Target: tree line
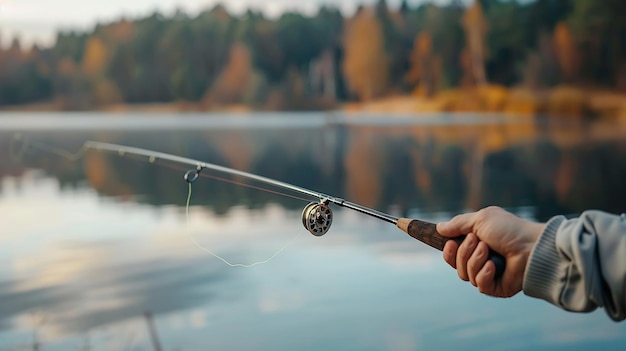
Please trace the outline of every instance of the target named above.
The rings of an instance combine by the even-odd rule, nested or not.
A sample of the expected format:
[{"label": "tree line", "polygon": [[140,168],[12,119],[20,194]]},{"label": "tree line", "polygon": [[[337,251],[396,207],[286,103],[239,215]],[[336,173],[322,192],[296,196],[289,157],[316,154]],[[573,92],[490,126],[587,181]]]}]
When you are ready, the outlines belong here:
[{"label": "tree line", "polygon": [[24,48],[17,39],[0,52],[0,106],[48,101],[63,109],[87,109],[119,103],[191,102],[207,109],[236,104],[271,110],[328,108],[342,101],[363,101],[412,92],[428,96],[445,89],[493,84],[543,89],[564,84],[595,88],[626,89],[626,22],[621,19],[626,10],[626,2],[621,0],[540,0],[520,3],[514,0],[478,0],[467,6],[457,0],[445,5],[427,4],[412,6],[404,0],[398,8],[390,8],[385,0],[378,0],[374,6],[360,6],[353,15],[346,17],[337,8],[322,6],[312,17],[291,11],[274,20],[252,9],[236,17],[220,4],[194,15],[179,11],[168,17],[157,12],[145,17],[98,24],[89,32],[60,31],[53,46]]}]

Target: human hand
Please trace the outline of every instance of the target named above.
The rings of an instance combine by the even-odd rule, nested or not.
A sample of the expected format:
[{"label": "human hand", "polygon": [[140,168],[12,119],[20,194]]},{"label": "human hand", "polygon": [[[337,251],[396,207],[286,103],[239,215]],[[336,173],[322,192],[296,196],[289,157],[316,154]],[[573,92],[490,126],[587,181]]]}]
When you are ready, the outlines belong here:
[{"label": "human hand", "polygon": [[[457,270],[459,276],[462,280],[469,281],[478,288],[481,293],[498,297],[511,297],[521,291],[526,264],[532,249],[543,229],[545,224],[531,222],[520,218],[498,207],[488,207],[475,212],[459,215],[446,222],[437,224],[437,230],[442,236],[451,237],[468,234],[460,245],[453,240],[446,241],[443,252],[444,260]],[[495,266],[493,262],[488,260],[488,252],[490,248],[504,257],[506,261],[506,267],[501,279],[495,280]]]}]

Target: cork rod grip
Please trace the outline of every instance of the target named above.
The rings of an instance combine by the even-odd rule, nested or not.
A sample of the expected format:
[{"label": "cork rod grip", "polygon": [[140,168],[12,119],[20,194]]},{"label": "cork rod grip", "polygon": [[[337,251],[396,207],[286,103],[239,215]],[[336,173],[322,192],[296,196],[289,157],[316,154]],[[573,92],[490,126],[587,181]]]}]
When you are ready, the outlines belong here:
[{"label": "cork rod grip", "polygon": [[[454,240],[459,244],[464,240],[465,236],[460,236],[453,238],[444,237],[437,232],[436,224],[408,218],[400,218],[397,223],[397,227],[414,238],[432,247],[442,251],[446,242],[449,240]],[[504,257],[490,249],[489,252],[488,259],[492,260],[495,265],[495,279],[500,279],[505,269],[506,263]]]}]

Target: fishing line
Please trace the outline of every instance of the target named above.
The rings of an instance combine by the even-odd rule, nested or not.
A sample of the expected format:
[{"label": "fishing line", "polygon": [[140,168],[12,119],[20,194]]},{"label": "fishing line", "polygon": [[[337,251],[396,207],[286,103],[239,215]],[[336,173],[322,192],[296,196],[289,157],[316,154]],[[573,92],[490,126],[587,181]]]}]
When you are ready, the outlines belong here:
[{"label": "fishing line", "polygon": [[[16,133],[10,144],[10,156],[14,162],[21,160],[28,149],[31,148],[44,152],[51,153],[68,160],[68,161],[75,162],[82,158],[88,149],[84,143],[77,151],[73,153],[61,148],[46,144],[25,139],[21,134]],[[22,141],[21,147],[16,151],[15,143]]]},{"label": "fishing line", "polygon": [[[230,261],[198,243],[192,233],[188,230],[188,236],[190,240],[194,243],[197,248],[204,251],[223,262],[225,264],[231,267],[236,267],[249,268],[270,262],[272,260],[281,253],[296,240],[296,237],[293,238],[283,246],[277,251],[266,259],[261,261],[256,262],[249,264],[235,263],[231,263]],[[189,211],[190,203],[192,192],[192,185],[193,181],[188,181],[188,193],[185,208],[185,212],[187,224],[189,228]]]},{"label": "fishing line", "polygon": [[[275,190],[269,189],[262,187],[205,173],[201,173],[202,167],[189,171],[187,169],[169,162],[160,160],[155,156],[151,156],[146,159],[151,164],[155,164],[175,170],[186,171],[184,178],[188,184],[188,192],[185,205],[185,210],[186,224],[189,228],[190,215],[189,217],[189,210],[192,192],[192,183],[200,177],[216,180],[273,194],[307,202],[311,200],[300,197]],[[85,142],[76,152],[70,152],[64,149],[43,143],[28,140],[18,133],[13,136],[15,137],[11,140],[9,153],[12,161],[17,161],[22,160],[29,148],[35,149],[41,152],[51,153],[72,162],[76,162],[85,156],[86,152],[90,149]],[[266,259],[248,264],[240,263],[233,263],[208,248],[203,246],[196,240],[191,231],[188,230],[188,237],[193,244],[199,249],[218,259],[230,267],[236,267],[249,268],[270,262],[272,260],[281,253],[295,241],[297,237],[293,238],[284,245],[281,248]],[[125,157],[145,162],[146,158],[138,155],[128,154],[123,150],[118,150],[118,156]],[[21,142],[21,147],[16,146],[17,142]],[[193,179],[187,177],[193,173]]]}]

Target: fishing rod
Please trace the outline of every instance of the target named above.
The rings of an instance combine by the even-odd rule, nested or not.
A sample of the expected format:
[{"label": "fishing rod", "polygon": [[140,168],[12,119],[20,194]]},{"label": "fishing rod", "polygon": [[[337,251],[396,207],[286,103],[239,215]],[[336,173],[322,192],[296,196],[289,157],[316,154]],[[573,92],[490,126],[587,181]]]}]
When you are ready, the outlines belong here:
[{"label": "fishing rod", "polygon": [[[436,224],[415,219],[396,217],[346,200],[342,198],[332,196],[284,182],[254,174],[218,165],[193,159],[161,152],[134,147],[109,143],[93,141],[87,141],[84,145],[84,149],[91,149],[99,151],[115,152],[122,156],[126,154],[147,157],[152,162],[158,159],[195,167],[184,174],[184,180],[191,184],[197,180],[204,169],[240,177],[288,190],[318,199],[318,202],[312,202],[306,205],[302,213],[302,222],[305,228],[314,236],[322,236],[328,232],[333,221],[333,214],[330,204],[350,209],[396,225],[401,230],[416,239],[442,252],[446,242],[451,239],[459,244],[465,239],[464,235],[453,238],[444,237],[436,230]],[[506,263],[504,257],[490,249],[488,257],[495,265],[495,276],[498,280],[504,272]]]}]

